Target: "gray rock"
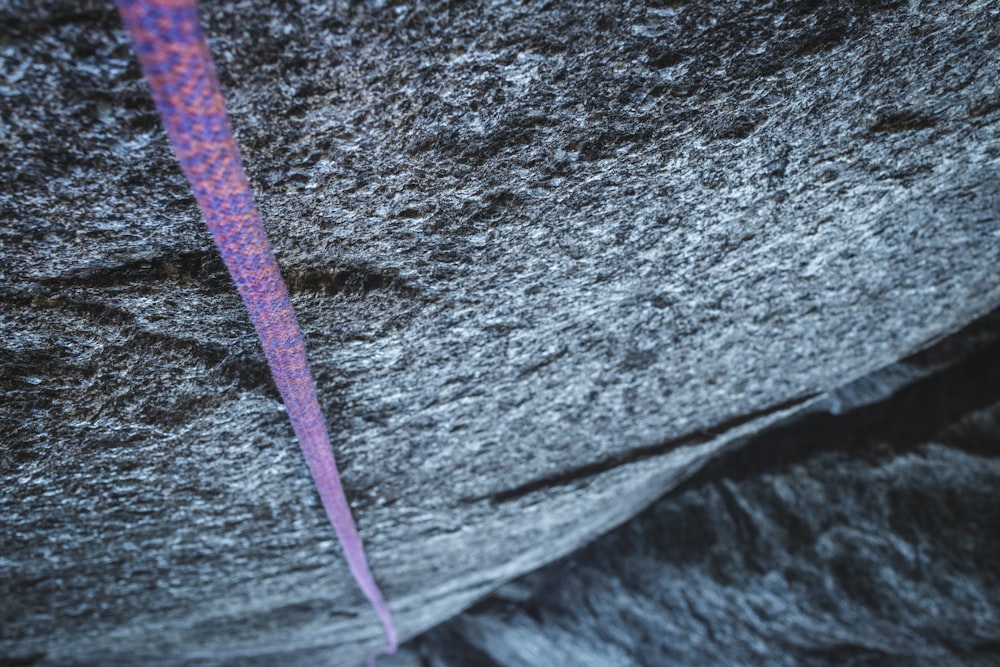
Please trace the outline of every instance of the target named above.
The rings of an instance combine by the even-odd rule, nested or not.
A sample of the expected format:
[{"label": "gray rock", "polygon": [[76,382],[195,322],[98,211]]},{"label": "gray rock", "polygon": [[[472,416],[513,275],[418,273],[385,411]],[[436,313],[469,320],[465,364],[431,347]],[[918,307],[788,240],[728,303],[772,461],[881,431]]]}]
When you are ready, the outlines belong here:
[{"label": "gray rock", "polygon": [[[739,450],[718,458],[629,523],[560,561],[504,586],[488,599],[405,648],[407,654],[427,667],[590,665],[762,665],[816,666],[867,665],[997,665],[1000,657],[1000,512],[995,501],[1000,482],[1000,313],[929,353],[855,383],[840,394],[856,401],[838,415],[817,412],[760,434]],[[879,398],[879,390],[917,369],[938,365],[957,352],[955,363]]]},{"label": "gray rock", "polygon": [[[700,468],[766,428],[803,411],[833,410],[837,390],[945,337],[1000,305],[998,13],[995,3],[516,2],[252,2],[201,7],[251,178],[298,311],[348,491],[375,571],[407,638],[437,624],[513,578],[563,556],[624,521]],[[378,625],[351,581],[306,473],[252,331],[199,219],[109,2],[22,2],[0,6],[0,236],[0,653],[39,665],[347,665],[381,642]]]}]

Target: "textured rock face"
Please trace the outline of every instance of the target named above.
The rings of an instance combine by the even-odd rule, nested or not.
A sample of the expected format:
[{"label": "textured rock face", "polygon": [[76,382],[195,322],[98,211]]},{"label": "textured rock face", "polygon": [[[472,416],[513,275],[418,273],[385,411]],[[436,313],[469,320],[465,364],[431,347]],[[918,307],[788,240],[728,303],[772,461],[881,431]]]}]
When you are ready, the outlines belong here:
[{"label": "textured rock face", "polygon": [[[847,387],[839,394],[849,401],[875,400],[837,414],[815,414],[762,433],[733,455],[720,457],[635,519],[564,560],[502,587],[495,595],[406,648],[414,663],[433,666],[662,665],[996,665],[1000,657],[1000,511],[995,500],[1000,480],[1000,318],[1000,313],[936,350]],[[948,367],[879,399],[879,387],[958,352]]]},{"label": "textured rock face", "polygon": [[[740,484],[727,479],[659,504],[646,517],[576,557],[519,583],[527,588],[502,589],[508,599],[496,598],[423,637],[415,651],[435,667],[579,665],[815,665],[878,664],[993,666],[1000,658],[1000,572],[995,554],[1000,546],[991,527],[999,521],[994,500],[1000,484],[1000,468],[994,453],[986,458],[929,443],[923,448],[872,463],[830,455],[790,470]],[[975,417],[993,422],[987,436],[996,444],[998,409]]]},{"label": "textured rock face", "polygon": [[[272,3],[204,3],[203,12],[253,184],[303,325],[338,456],[375,571],[408,637],[442,621],[508,580],[567,553],[627,518],[720,454],[795,412],[833,408],[829,392],[930,344],[1000,305],[996,268],[1000,263],[1000,104],[995,77],[1000,45],[998,10],[993,3],[787,2]],[[378,628],[342,564],[248,323],[203,230],[109,2],[20,2],[0,7],[0,170],[7,185],[0,194],[0,654],[44,664],[349,664],[378,643]]]}]

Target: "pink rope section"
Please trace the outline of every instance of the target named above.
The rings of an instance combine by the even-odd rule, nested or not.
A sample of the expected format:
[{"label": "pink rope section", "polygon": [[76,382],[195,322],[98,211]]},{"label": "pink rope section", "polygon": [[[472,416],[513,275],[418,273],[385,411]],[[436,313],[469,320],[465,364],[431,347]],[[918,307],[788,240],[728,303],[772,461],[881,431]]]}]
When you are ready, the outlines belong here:
[{"label": "pink rope section", "polygon": [[384,629],[388,645],[384,652],[369,657],[368,664],[373,666],[377,656],[396,651],[397,635],[394,621],[367,564],[364,549],[344,493],[308,365],[301,333],[243,168],[237,145],[233,137],[207,43],[200,27],[194,0],[115,0],[129,34],[173,148],[193,192],[207,226],[248,311],[327,514],[335,530],[353,576],[375,610]]}]

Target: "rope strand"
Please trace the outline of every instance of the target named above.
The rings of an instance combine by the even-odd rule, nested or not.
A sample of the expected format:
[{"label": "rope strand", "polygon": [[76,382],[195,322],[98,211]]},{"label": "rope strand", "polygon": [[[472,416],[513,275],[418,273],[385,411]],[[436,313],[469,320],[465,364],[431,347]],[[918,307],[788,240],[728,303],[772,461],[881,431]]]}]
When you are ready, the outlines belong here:
[{"label": "rope strand", "polygon": [[200,26],[194,0],[115,0],[128,32],[174,151],[195,196],[205,222],[246,307],[327,514],[341,544],[351,572],[380,619],[388,643],[385,650],[367,658],[371,667],[378,656],[394,652],[397,647],[397,634],[392,615],[369,569],[364,549],[343,490],[306,357],[302,336],[284,283],[256,207],[228,119],[207,42]]}]

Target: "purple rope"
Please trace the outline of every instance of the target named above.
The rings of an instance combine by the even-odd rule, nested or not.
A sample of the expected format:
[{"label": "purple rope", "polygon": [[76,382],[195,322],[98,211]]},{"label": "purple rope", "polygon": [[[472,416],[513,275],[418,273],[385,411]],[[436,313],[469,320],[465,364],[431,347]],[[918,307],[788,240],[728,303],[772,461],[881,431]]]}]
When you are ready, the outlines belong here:
[{"label": "purple rope", "polygon": [[373,577],[341,483],[307,361],[302,336],[274,256],[253,199],[236,142],[233,137],[208,46],[199,23],[194,0],[114,0],[129,34],[175,153],[194,194],[206,224],[247,309],[328,516],[336,532],[352,574],[379,617],[387,639],[387,649],[368,658],[370,667],[378,656],[394,652],[398,646],[394,620]]}]

